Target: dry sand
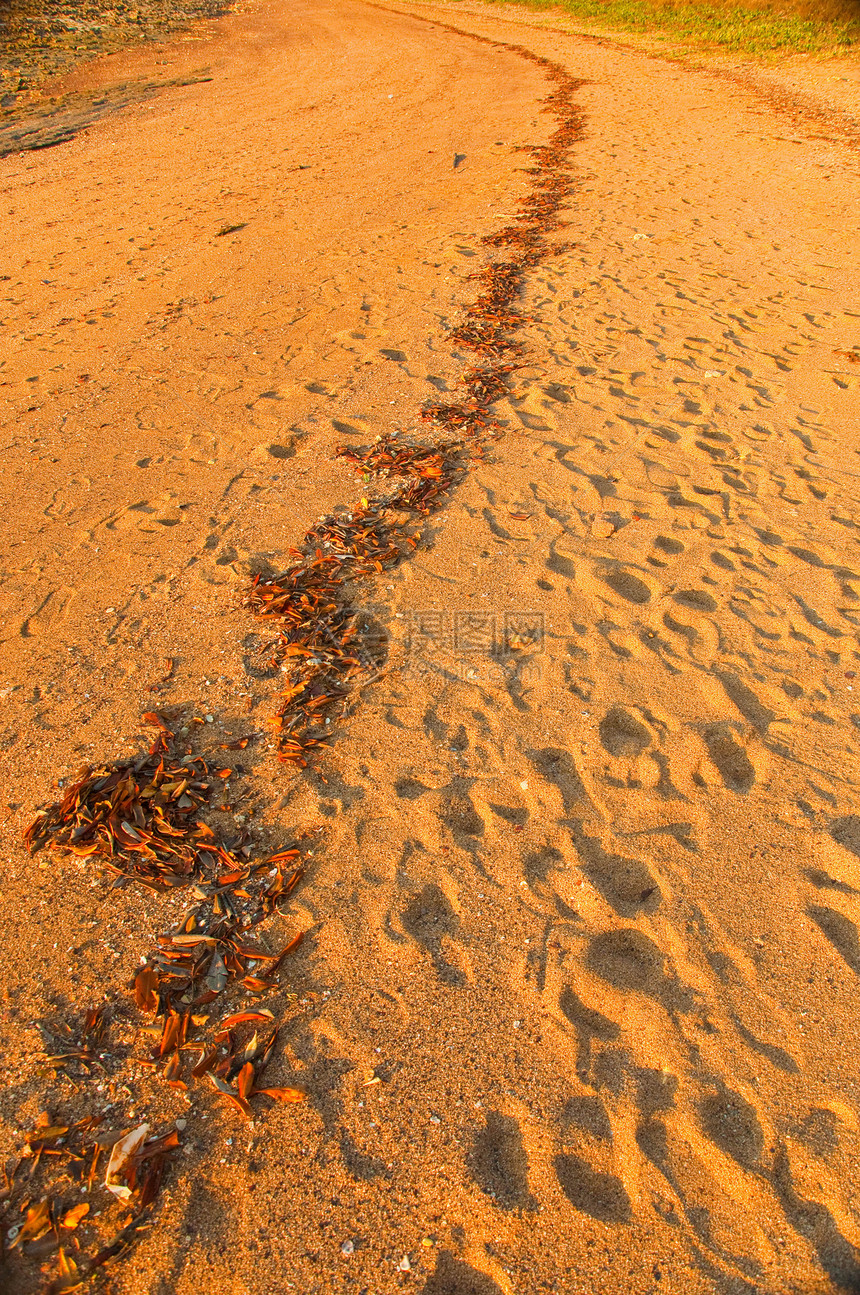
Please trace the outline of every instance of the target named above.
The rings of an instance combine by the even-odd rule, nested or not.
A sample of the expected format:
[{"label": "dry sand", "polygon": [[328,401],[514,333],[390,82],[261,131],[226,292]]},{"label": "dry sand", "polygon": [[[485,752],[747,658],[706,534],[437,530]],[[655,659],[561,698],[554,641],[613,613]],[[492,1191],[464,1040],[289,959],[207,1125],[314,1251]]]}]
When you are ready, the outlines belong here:
[{"label": "dry sand", "polygon": [[[860,500],[857,229],[860,183],[846,91],[829,110],[830,69],[807,66],[791,113],[748,84],[468,6],[393,12],[346,0],[252,5],[199,37],[86,65],[62,87],[83,97],[117,83],[207,77],[121,109],[62,146],[2,160],[7,350],[0,373],[3,426],[2,734],[6,845],[2,893],[1,1149],[10,1155],[39,1114],[107,1110],[111,1128],[183,1118],[185,1148],[169,1169],[149,1233],[99,1280],[121,1295],[425,1292],[430,1295],[813,1293],[860,1289],[860,1095],[856,1030],[860,877]],[[42,1060],[61,1023],[105,998],[119,1005],[140,958],[184,910],[187,898],[114,887],[101,869],[54,852],[27,857],[19,833],[78,767],[141,750],[143,710],[174,706],[202,751],[266,726],[278,685],[254,666],[255,627],[238,596],[252,571],[282,565],[313,519],[358,492],[334,446],[418,426],[420,404],[453,388],[463,364],[445,342],[493,231],[528,187],[516,146],[547,138],[542,72],[515,54],[426,22],[426,17],[535,50],[585,80],[567,249],[531,276],[524,366],[497,412],[507,432],[429,528],[429,543],[361,596],[391,639],[384,675],[367,686],[331,749],[303,773],[276,766],[266,737],[244,750],[228,797],[266,849],[320,828],[306,880],[269,939],[310,931],[274,1004],[285,1029],[267,1081],[304,1086],[310,1099],[245,1123],[198,1088],[186,1096],[105,1049],[104,1073],[52,1076]],[[527,614],[546,628],[540,651],[492,654],[489,639]],[[12,1255],[0,1278],[17,1295],[40,1289],[38,1265]]]}]

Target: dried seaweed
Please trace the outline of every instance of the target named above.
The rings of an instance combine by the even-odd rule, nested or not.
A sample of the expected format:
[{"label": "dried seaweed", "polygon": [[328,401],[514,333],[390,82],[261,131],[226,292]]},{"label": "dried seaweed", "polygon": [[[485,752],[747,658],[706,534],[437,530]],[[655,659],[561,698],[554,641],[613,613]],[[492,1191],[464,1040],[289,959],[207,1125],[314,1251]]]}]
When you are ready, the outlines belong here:
[{"label": "dried seaweed", "polygon": [[[273,1055],[278,1033],[272,1011],[260,1005],[262,997],[277,990],[281,964],[301,943],[300,933],[279,950],[271,951],[251,933],[284,904],[303,875],[298,844],[256,861],[227,848],[200,817],[217,778],[232,771],[214,769],[201,757],[179,756],[172,748],[172,734],[161,716],[149,712],[144,718],[159,730],[150,751],[137,759],[81,771],[60,802],[42,811],[24,836],[31,851],[46,847],[70,852],[150,888],[191,887],[200,904],[174,931],[161,936],[129,986],[136,1011],[153,1022],[138,1029],[137,1040],[149,1040],[148,1048],[126,1058],[126,1067],[148,1068],[180,1092],[204,1077],[250,1118],[250,1097],[282,1101],[302,1101],[302,1090],[257,1087],[260,1074]],[[83,1284],[103,1265],[125,1253],[143,1230],[159,1189],[165,1155],[179,1143],[175,1128],[154,1140],[141,1138],[106,1186],[127,1203],[132,1215],[106,1239],[103,1220],[94,1228],[85,1200],[70,1200],[71,1186],[92,1194],[101,1150],[131,1133],[101,1134],[101,1115],[57,1125],[46,1118],[28,1137],[18,1166],[30,1167],[25,1181],[13,1172],[6,1195],[22,1221],[11,1229],[11,1240],[33,1260],[55,1263],[56,1276],[47,1289],[58,1293]],[[63,1023],[48,1032],[45,1062],[52,1070],[79,1076],[105,1072],[111,1011],[106,1003],[87,1010],[80,1025]],[[212,1009],[232,989],[245,1002]]]},{"label": "dried seaweed", "polygon": [[63,1038],[51,1040],[53,1046],[59,1050],[46,1052],[45,1061],[53,1070],[63,1070],[73,1062],[87,1074],[92,1073],[93,1069],[103,1069],[98,1054],[98,1049],[104,1037],[107,1024],[107,1007],[103,1004],[97,1007],[87,1009],[82,1022],[78,1028],[67,1022],[61,1022],[58,1028]]},{"label": "dried seaweed", "polygon": [[[562,228],[560,213],[573,191],[567,170],[571,148],[582,132],[573,96],[579,84],[559,66],[516,45],[503,46],[542,68],[556,86],[543,105],[559,124],[547,143],[529,149],[531,186],[510,223],[481,240],[487,248],[507,248],[507,259],[494,260],[473,275],[480,291],[449,335],[450,343],[477,358],[462,371],[463,399],[425,404],[419,416],[434,432],[429,440],[389,433],[363,449],[336,448],[379,493],[317,520],[284,573],[256,577],[244,602],[273,632],[263,651],[284,677],[275,723],[278,757],[285,763],[304,766],[329,739],[333,722],[357,681],[379,671],[382,647],[352,598],[357,580],[378,575],[404,560],[422,539],[422,519],[443,507],[458,479],[504,429],[491,407],[506,396],[524,344],[515,336],[530,320],[519,304],[527,274],[545,258],[566,249],[546,237]],[[262,1107],[260,1099],[290,1103],[304,1099],[301,1088],[260,1086],[261,1075],[275,1054],[279,1026],[263,997],[277,989],[279,968],[300,943],[300,934],[273,952],[250,934],[285,902],[303,874],[298,845],[256,862],[219,841],[201,817],[217,778],[226,778],[233,770],[213,768],[200,756],[174,754],[170,729],[159,714],[143,717],[159,729],[148,755],[82,771],[59,803],[41,812],[25,835],[29,849],[63,849],[154,889],[189,885],[201,905],[146,956],[129,989],[142,1024],[133,1062],[159,1075],[167,1085],[182,1090],[203,1080],[226,1106],[251,1120]],[[3,1193],[21,1213],[8,1241],[35,1260],[56,1259],[56,1276],[47,1289],[51,1295],[82,1285],[103,1265],[125,1253],[147,1225],[167,1157],[180,1141],[175,1129],[152,1139],[138,1129],[101,1133],[99,1115],[62,1126],[46,1118],[29,1136]],[[56,1071],[73,1063],[87,1076],[98,1070],[109,1016],[103,1005],[87,1013],[80,1027],[66,1027],[45,1060]],[[106,1241],[79,1195],[86,1185],[88,1199],[106,1151],[124,1140],[129,1155],[114,1159],[114,1192],[127,1193],[131,1214]],[[174,666],[171,659],[152,691],[166,688]],[[223,749],[243,749],[255,734],[248,734]]]},{"label": "dried seaweed", "polygon": [[[438,448],[425,445],[408,445],[398,441],[394,435],[388,434],[378,438],[368,450],[362,452],[345,446],[335,448],[335,456],[345,458],[357,466],[367,477],[416,476],[425,479],[439,479],[445,474],[446,456]],[[446,447],[450,453],[452,447]]]},{"label": "dried seaweed", "polygon": [[[9,1214],[19,1219],[5,1230],[8,1252],[21,1251],[26,1258],[43,1263],[55,1259],[57,1276],[46,1287],[46,1295],[54,1295],[80,1286],[106,1264],[128,1250],[144,1228],[159,1190],[166,1160],[180,1145],[180,1136],[175,1127],[150,1137],[148,1123],[133,1130],[104,1130],[102,1116],[89,1116],[68,1125],[53,1122],[46,1111],[25,1137],[22,1153],[8,1178]],[[126,1139],[128,1155],[104,1154],[111,1148],[121,1147]],[[118,1206],[127,1213],[124,1219],[117,1218]]]},{"label": "dried seaweed", "polygon": [[216,856],[229,867],[236,861],[214,842],[212,830],[196,816],[210,795],[209,767],[202,758],[172,756],[169,749],[170,731],[158,715],[147,713],[143,718],[160,729],[147,756],[81,771],[61,801],[41,812],[23,835],[31,854],[43,847],[66,850],[79,857],[97,857],[114,871],[155,889],[187,884],[190,878],[201,873],[203,864]]},{"label": "dried seaweed", "polygon": [[513,223],[484,237],[485,246],[511,248],[509,259],[493,261],[472,276],[481,289],[449,336],[450,343],[478,354],[480,362],[466,367],[461,381],[467,397],[460,401],[426,403],[419,412],[422,420],[441,431],[438,440],[422,442],[390,432],[363,449],[338,445],[334,454],[349,461],[367,482],[403,481],[392,492],[322,519],[305,537],[294,566],[280,576],[258,577],[244,601],[259,616],[276,623],[279,636],[271,646],[271,663],[280,665],[286,677],[275,719],[280,760],[303,767],[314,751],[329,739],[335,707],[341,707],[356,677],[377,663],[362,638],[360,620],[343,586],[396,565],[420,540],[409,514],[427,516],[442,506],[456,480],[489,439],[499,436],[502,426],[490,407],[509,393],[508,379],[519,366],[512,358],[524,349],[513,335],[529,321],[518,305],[527,272],[557,250],[545,238],[562,226],[558,214],[573,190],[566,171],[570,148],[582,130],[572,97],[579,84],[558,65],[513,45],[514,51],[541,66],[558,87],[546,99],[543,110],[557,115],[559,125],[547,144],[527,149],[534,163],[526,172],[533,177],[532,189],[521,201]]}]

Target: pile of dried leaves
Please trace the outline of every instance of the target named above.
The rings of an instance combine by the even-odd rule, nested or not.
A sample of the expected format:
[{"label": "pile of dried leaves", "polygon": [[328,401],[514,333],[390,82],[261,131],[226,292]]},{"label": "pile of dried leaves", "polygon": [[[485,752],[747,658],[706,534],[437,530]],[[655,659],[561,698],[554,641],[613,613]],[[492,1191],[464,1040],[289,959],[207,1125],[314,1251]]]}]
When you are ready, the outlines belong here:
[{"label": "pile of dried leaves", "polygon": [[326,555],[321,553],[305,564],[297,564],[281,575],[257,578],[246,601],[258,616],[274,622],[278,636],[266,647],[272,663],[280,664],[286,676],[281,705],[274,720],[279,760],[305,767],[308,752],[326,742],[333,708],[347,697],[347,681],[367,664],[359,639],[361,617],[342,596],[342,575],[332,573],[332,565],[339,572],[344,564],[344,553]]},{"label": "pile of dried leaves", "polygon": [[462,443],[429,446],[405,444],[388,437],[380,439],[364,454],[340,446],[336,453],[351,460],[367,479],[403,479],[386,497],[322,518],[305,537],[303,548],[295,553],[298,561],[284,573],[256,579],[244,602],[258,615],[276,626],[278,636],[266,647],[271,664],[279,664],[285,676],[281,703],[274,719],[280,760],[305,767],[309,752],[327,741],[335,707],[342,705],[354,677],[379,668],[380,640],[351,603],[344,587],[362,576],[375,575],[396,565],[413,550],[418,540],[410,515],[426,515],[440,506],[462,466]]},{"label": "pile of dried leaves", "polygon": [[9,1202],[16,1221],[6,1231],[6,1247],[11,1254],[22,1250],[30,1260],[54,1262],[56,1275],[46,1289],[46,1295],[74,1289],[130,1247],[146,1225],[148,1213],[158,1193],[167,1156],[181,1144],[176,1127],[151,1136],[148,1122],[129,1130],[104,1131],[102,1116],[89,1116],[67,1125],[54,1122],[46,1111],[27,1135],[20,1155],[5,1172],[0,1197]]},{"label": "pile of dried leaves", "polygon": [[[162,935],[134,978],[129,1005],[117,1011],[107,1002],[88,1010],[78,1027],[63,1021],[52,1037],[44,1060],[56,1073],[106,1076],[119,1058],[126,1073],[154,1072],[170,1087],[184,1092],[196,1081],[212,1088],[223,1104],[250,1118],[264,1109],[257,1099],[296,1103],[306,1096],[300,1089],[261,1084],[261,1074],[274,1055],[279,1029],[272,1010],[262,1002],[278,990],[281,964],[301,943],[301,933],[273,952],[251,933],[283,906],[302,876],[301,850],[292,846],[262,860],[247,859],[248,847],[230,851],[199,816],[224,770],[213,770],[202,757],[180,756],[171,749],[172,734],[159,714],[143,716],[159,730],[147,755],[81,772],[61,801],[41,813],[24,835],[32,853],[45,846],[89,858],[153,890],[188,886],[198,903],[176,930]],[[56,1266],[50,1291],[70,1290],[127,1249],[139,1235],[158,1193],[165,1156],[180,1143],[176,1128],[151,1139],[147,1123],[135,1129],[103,1129],[103,1113],[62,1124],[47,1117],[27,1136],[22,1154],[8,1170],[0,1197],[6,1204],[7,1251]],[[113,1020],[136,1016],[131,1042],[110,1037]],[[108,1202],[119,1199],[130,1213],[118,1223],[105,1215],[104,1193]]]},{"label": "pile of dried leaves", "polygon": [[[249,930],[272,912],[288,897],[302,876],[298,849],[289,849],[266,860],[221,876],[220,885],[198,890],[205,902],[185,919],[179,930],[162,936],[135,977],[133,990],[136,1007],[155,1018],[142,1032],[153,1040],[148,1056],[138,1056],[137,1063],[155,1069],[171,1087],[185,1091],[193,1080],[206,1077],[226,1100],[250,1115],[247,1099],[254,1090],[278,1100],[299,1101],[303,1095],[292,1089],[254,1089],[256,1078],[272,1057],[278,1032],[271,1009],[260,1006],[261,997],[278,989],[278,974],[286,957],[297,949],[303,936],[297,933],[281,950],[272,953],[250,937]],[[223,1016],[206,1010],[231,987],[247,1000]]]},{"label": "pile of dried leaves", "polygon": [[147,756],[81,771],[61,801],[42,812],[26,831],[24,839],[31,853],[44,846],[68,851],[80,857],[99,857],[109,868],[155,890],[188,884],[189,879],[218,862],[235,867],[235,860],[216,844],[212,830],[196,816],[210,794],[209,765],[199,757],[175,757],[170,754],[169,740],[173,735],[158,715],[149,712],[142,718],[158,727],[160,731]]}]

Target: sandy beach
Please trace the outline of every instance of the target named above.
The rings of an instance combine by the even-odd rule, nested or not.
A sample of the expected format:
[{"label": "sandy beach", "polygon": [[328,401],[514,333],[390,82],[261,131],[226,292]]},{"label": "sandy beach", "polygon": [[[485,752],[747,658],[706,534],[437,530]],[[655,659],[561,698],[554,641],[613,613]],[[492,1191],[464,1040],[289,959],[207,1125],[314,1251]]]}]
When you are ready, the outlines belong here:
[{"label": "sandy beach", "polygon": [[[256,0],[173,41],[84,62],[50,87],[56,103],[0,124],[4,224],[0,673],[3,828],[0,1122],[3,1291],[64,1290],[134,1212],[102,1187],[112,1138],[142,1125],[167,1138],[162,1182],[141,1226],[92,1276],[92,1289],[122,1295],[392,1295],[811,1295],[860,1290],[860,1090],[857,1031],[860,919],[860,274],[860,72],[848,59],[757,69],[723,60],[705,68],[564,30],[562,21],[502,6]],[[474,354],[461,338],[488,268],[512,256],[522,274],[503,393],[486,405],[497,425],[460,453],[443,505],[414,514],[413,551],[348,587],[368,648],[305,763],[284,761],[276,717],[289,663],[247,591],[291,566],[307,532],[370,507],[381,489],[367,447],[428,443],[428,406],[458,406]],[[170,932],[207,937],[220,901],[196,873],[154,889],[97,857],[24,846],[23,832],[88,769],[141,756],[159,732],[160,716],[175,759],[201,758],[200,823],[243,868],[298,846],[305,874],[253,930],[268,957],[305,935],[275,972],[250,953],[225,990],[208,963],[208,995],[188,999],[187,1041],[166,1047],[158,1008],[134,982]],[[303,1100],[250,1096],[250,1116],[192,1064],[220,1019],[256,1011],[229,1040],[234,1086],[249,1035],[279,1027],[262,1083]],[[552,160],[565,228],[546,227],[539,257],[497,243],[534,205],[565,119],[573,140]],[[89,1120],[103,1148],[90,1180],[42,1130]],[[20,1229],[47,1199],[51,1226]],[[250,904],[257,873],[229,884]]]}]

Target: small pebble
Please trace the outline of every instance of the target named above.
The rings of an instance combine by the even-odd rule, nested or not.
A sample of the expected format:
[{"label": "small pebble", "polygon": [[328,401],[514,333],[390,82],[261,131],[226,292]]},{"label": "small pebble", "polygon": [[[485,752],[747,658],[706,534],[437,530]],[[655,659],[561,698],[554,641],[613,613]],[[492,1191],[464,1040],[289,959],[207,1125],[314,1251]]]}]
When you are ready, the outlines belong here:
[{"label": "small pebble", "polygon": [[341,1252],[345,1257],[353,1254],[355,1250],[354,1242],[350,1239],[346,1239],[341,1244]]}]

